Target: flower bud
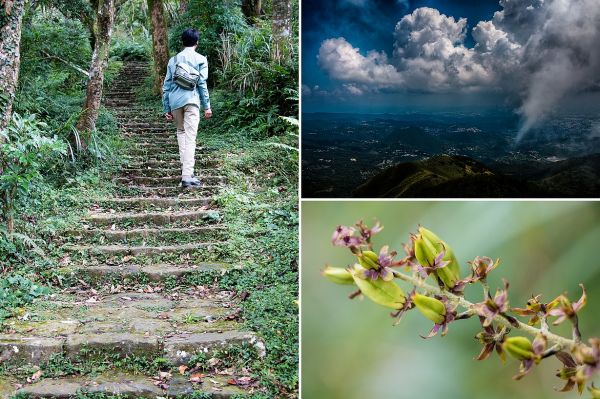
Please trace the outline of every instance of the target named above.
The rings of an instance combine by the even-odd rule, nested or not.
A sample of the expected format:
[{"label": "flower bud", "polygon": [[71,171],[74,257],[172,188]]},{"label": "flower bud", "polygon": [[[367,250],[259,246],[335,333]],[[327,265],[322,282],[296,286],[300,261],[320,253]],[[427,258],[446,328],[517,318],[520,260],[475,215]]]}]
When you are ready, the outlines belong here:
[{"label": "flower bud", "polygon": [[594,384],[592,382],[592,384],[588,389],[590,392],[592,396],[592,399],[600,399],[600,389],[596,388]]},{"label": "flower bud", "polygon": [[405,295],[402,289],[393,281],[385,281],[381,279],[364,279],[364,268],[356,264],[351,272],[355,282],[362,294],[377,304],[395,309],[401,309],[406,301]]},{"label": "flower bud", "polygon": [[351,273],[347,270],[342,268],[338,268],[327,265],[322,272],[323,277],[324,276],[332,282],[338,284],[347,285],[354,284],[354,280]]},{"label": "flower bud", "polygon": [[444,304],[438,299],[415,293],[413,296],[413,302],[418,310],[427,318],[432,321],[436,324],[441,324],[444,322],[446,313],[446,308]]},{"label": "flower bud", "polygon": [[502,346],[505,351],[515,358],[519,360],[528,360],[533,358],[534,354],[533,347],[530,341],[526,337],[518,336],[516,337],[512,337],[506,338]]},{"label": "flower bud", "polygon": [[363,251],[357,255],[358,257],[359,262],[362,267],[366,269],[379,269],[380,266],[378,262],[378,256],[375,252],[371,251]]},{"label": "flower bud", "polygon": [[420,264],[424,266],[430,266],[435,264],[436,257],[444,250],[443,260],[450,263],[445,267],[435,270],[435,273],[448,288],[453,288],[456,282],[460,277],[460,268],[455,256],[450,246],[443,241],[431,231],[423,227],[419,227],[419,234],[417,234],[414,244],[415,256]]}]

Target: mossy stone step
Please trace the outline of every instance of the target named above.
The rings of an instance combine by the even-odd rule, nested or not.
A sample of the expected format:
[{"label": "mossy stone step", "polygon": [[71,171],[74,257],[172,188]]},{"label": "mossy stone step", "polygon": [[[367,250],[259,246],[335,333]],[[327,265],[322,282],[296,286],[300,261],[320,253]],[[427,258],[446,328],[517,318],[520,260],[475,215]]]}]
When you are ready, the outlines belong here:
[{"label": "mossy stone step", "polygon": [[172,168],[163,167],[163,168],[142,167],[138,167],[134,168],[128,167],[130,168],[122,168],[121,170],[124,175],[132,175],[151,176],[155,177],[160,176],[171,176],[176,175],[181,173],[181,168],[172,167]]},{"label": "mossy stone step", "polygon": [[188,206],[204,206],[214,204],[214,199],[210,197],[187,198],[169,197],[135,197],[123,198],[113,197],[111,198],[100,198],[96,201],[101,204],[114,204],[124,206],[129,206],[142,207],[151,205],[159,207]]},{"label": "mossy stone step", "polygon": [[129,193],[134,196],[144,195],[170,197],[180,195],[188,195],[203,196],[212,195],[219,191],[224,186],[218,185],[207,185],[200,187],[190,187],[184,188],[180,186],[154,186],[132,185],[125,186],[122,186],[118,189],[123,193]]},{"label": "mossy stone step", "polygon": [[[162,177],[140,176],[126,176],[124,177],[118,177],[113,179],[114,182],[122,184],[128,184],[153,186],[163,186],[168,183],[179,185],[181,182],[181,176],[166,176]],[[218,185],[224,183],[226,177],[222,176],[206,175],[205,176],[197,175],[197,178],[200,180],[201,184],[214,185]]]},{"label": "mossy stone step", "polygon": [[122,123],[122,126],[126,128],[129,127],[133,128],[136,127],[142,128],[147,127],[151,127],[162,126],[166,128],[170,128],[174,126],[174,122],[168,122],[150,121],[144,120],[146,121],[130,121]]},{"label": "mossy stone step", "polygon": [[[175,169],[179,174],[181,165],[179,159],[173,159],[169,160],[151,160],[135,162],[131,161],[127,163],[127,168],[144,169],[168,170]],[[203,167],[207,168],[212,167],[216,167],[221,164],[221,160],[213,158],[208,158],[204,157],[200,158],[196,157],[195,163],[197,167]]]},{"label": "mossy stone step", "polygon": [[[105,373],[97,376],[76,376],[41,380],[11,393],[12,395],[19,394],[34,399],[42,398],[55,399],[65,399],[77,397],[82,394],[93,394],[116,395],[120,397],[133,399],[142,398],[155,399],[160,397],[167,398],[175,398],[187,395],[199,396],[202,392],[208,395],[213,399],[229,399],[236,395],[241,395],[248,392],[239,387],[226,383],[232,376],[225,376],[209,374],[205,376],[199,384],[194,384],[189,381],[189,377],[174,375],[167,380],[166,389],[162,389],[155,384],[155,380],[145,376],[121,373]],[[0,397],[0,399],[8,399],[10,395]]]},{"label": "mossy stone step", "polygon": [[[163,161],[173,161],[180,162],[180,156],[178,151],[169,151],[171,152],[159,153],[148,153],[134,154],[124,157],[126,161],[133,162]],[[206,160],[210,160],[209,151],[197,150],[195,156],[196,162],[202,162]]]},{"label": "mossy stone step", "polygon": [[228,345],[245,343],[260,345],[252,333],[241,331],[239,322],[226,319],[235,304],[228,292],[211,294],[205,299],[198,299],[191,288],[181,301],[162,294],[127,292],[105,296],[97,295],[65,296],[53,301],[37,301],[28,311],[31,318],[27,320],[12,318],[5,321],[5,329],[8,333],[0,334],[0,357],[10,365],[19,366],[27,364],[38,365],[45,363],[54,355],[61,354],[70,359],[77,361],[109,355],[120,358],[135,356],[143,358],[167,357],[178,365],[184,363],[192,354],[202,351],[209,352]]},{"label": "mossy stone step", "polygon": [[190,221],[205,220],[210,221],[218,218],[218,211],[201,209],[195,210],[171,212],[166,211],[160,212],[147,212],[135,213],[131,212],[119,213],[102,213],[90,215],[87,219],[92,225],[101,226],[109,226],[114,224],[130,222],[143,223],[151,223],[155,225],[163,225],[179,221]]},{"label": "mossy stone step", "polygon": [[131,246],[114,244],[112,245],[65,245],[64,249],[74,252],[84,252],[93,255],[124,256],[131,255],[135,256],[142,255],[152,255],[178,253],[183,254],[192,253],[201,249],[210,249],[224,243],[218,242],[197,242],[192,243],[173,245],[165,245],[157,246],[147,245]]},{"label": "mossy stone step", "polygon": [[71,237],[76,237],[89,239],[92,238],[101,239],[106,242],[137,241],[142,239],[147,240],[157,240],[165,236],[174,235],[185,235],[192,236],[196,240],[206,239],[208,237],[215,237],[223,234],[226,230],[223,226],[219,225],[213,226],[190,227],[174,228],[142,228],[122,230],[102,229],[96,229],[69,231],[65,234]]},{"label": "mossy stone step", "polygon": [[207,273],[215,273],[222,274],[231,269],[231,265],[220,263],[202,263],[191,265],[163,264],[137,265],[133,264],[113,265],[95,265],[77,266],[68,270],[74,273],[91,284],[98,283],[102,284],[115,278],[119,281],[126,279],[135,280],[141,278],[154,282],[163,282],[169,279],[173,279],[178,280],[186,276]]},{"label": "mossy stone step", "polygon": [[[49,361],[52,357],[61,354],[73,361],[88,361],[95,358],[102,358],[106,356],[122,359],[133,356],[150,360],[159,357],[164,357],[176,366],[188,363],[194,354],[199,353],[212,354],[216,351],[228,346],[245,344],[258,345],[259,351],[263,347],[252,333],[233,330],[219,332],[167,334],[163,337],[144,333],[121,333],[107,332],[78,334],[70,333],[66,337],[56,338],[48,338],[32,337],[31,334],[24,336],[0,334],[0,353],[8,365],[33,365],[38,366]],[[146,323],[141,325],[151,330],[153,323]],[[122,324],[124,320],[112,320],[113,324]]]},{"label": "mossy stone step", "polygon": [[151,115],[155,113],[159,115],[163,114],[162,113],[161,111],[151,107],[141,105],[137,104],[139,105],[135,105],[123,110],[118,110],[114,112],[123,113],[135,113],[137,112],[139,116],[141,116],[147,119],[149,115]]}]

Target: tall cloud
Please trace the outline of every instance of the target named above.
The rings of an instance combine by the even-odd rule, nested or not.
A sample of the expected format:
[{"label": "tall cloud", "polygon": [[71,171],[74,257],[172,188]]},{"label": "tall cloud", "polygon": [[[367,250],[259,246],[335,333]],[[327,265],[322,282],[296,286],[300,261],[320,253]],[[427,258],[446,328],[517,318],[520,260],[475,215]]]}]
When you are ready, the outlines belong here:
[{"label": "tall cloud", "polygon": [[333,77],[338,80],[368,85],[378,88],[402,87],[403,83],[402,75],[393,66],[389,64],[387,55],[383,52],[371,51],[365,56],[361,55],[359,49],[354,47],[343,38],[327,39],[322,44],[319,51],[318,58],[319,65],[324,69]]},{"label": "tall cloud", "polygon": [[434,8],[419,8],[402,18],[396,25],[394,49],[391,59],[384,52],[368,51],[365,56],[343,38],[330,39],[323,42],[319,54],[319,64],[331,77],[349,84],[367,85],[371,88],[402,91],[444,92],[486,90],[498,90],[519,98],[521,102],[520,112],[525,118],[520,136],[555,108],[566,95],[596,87],[600,84],[600,10],[597,0],[500,0],[502,10],[495,13],[491,21],[479,21],[471,32],[475,46],[467,48],[464,43],[467,32],[467,22],[465,18],[456,19],[442,14]]}]

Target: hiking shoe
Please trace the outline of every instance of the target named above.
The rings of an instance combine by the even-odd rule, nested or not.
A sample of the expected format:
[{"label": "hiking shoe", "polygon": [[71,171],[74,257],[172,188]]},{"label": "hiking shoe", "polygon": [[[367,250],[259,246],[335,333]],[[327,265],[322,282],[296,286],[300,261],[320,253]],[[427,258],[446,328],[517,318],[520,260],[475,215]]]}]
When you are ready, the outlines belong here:
[{"label": "hiking shoe", "polygon": [[183,180],[182,179],[181,184],[183,188],[192,187],[200,187],[201,185],[200,181],[195,177],[193,177],[189,180]]}]

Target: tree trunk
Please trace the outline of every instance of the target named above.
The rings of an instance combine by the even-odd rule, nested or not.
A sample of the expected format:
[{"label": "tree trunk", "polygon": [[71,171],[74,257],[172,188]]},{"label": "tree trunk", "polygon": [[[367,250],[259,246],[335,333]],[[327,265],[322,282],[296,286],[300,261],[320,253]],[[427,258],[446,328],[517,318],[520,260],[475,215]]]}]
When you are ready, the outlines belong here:
[{"label": "tree trunk", "polygon": [[187,11],[187,0],[180,0],[179,5],[179,11],[181,15]]},{"label": "tree trunk", "polygon": [[96,12],[96,17],[94,25],[95,46],[94,46],[88,81],[85,101],[82,114],[77,124],[77,128],[82,135],[80,143],[73,137],[72,142],[79,151],[87,147],[87,140],[92,131],[94,130],[101,102],[104,77],[104,71],[107,67],[114,19],[114,0],[99,0]]},{"label": "tree trunk", "polygon": [[164,15],[164,9],[163,0],[147,0],[149,10],[151,14],[151,28],[153,47],[154,73],[154,90],[155,94],[161,94],[163,79],[166,73],[167,67],[169,60],[168,45],[168,41],[166,23]]},{"label": "tree trunk", "polygon": [[20,45],[22,20],[25,0],[0,0],[0,104],[0,129],[4,129],[9,124],[12,113],[12,107],[18,80],[20,61]]},{"label": "tree trunk", "polygon": [[272,32],[273,36],[272,56],[273,60],[280,62],[289,56],[289,42],[291,34],[291,5],[290,0],[273,0]]},{"label": "tree trunk", "polygon": [[242,0],[242,4],[241,8],[244,15],[249,23],[253,23],[255,19],[261,15],[262,11],[262,0]]}]

